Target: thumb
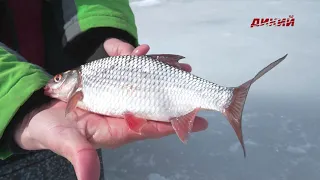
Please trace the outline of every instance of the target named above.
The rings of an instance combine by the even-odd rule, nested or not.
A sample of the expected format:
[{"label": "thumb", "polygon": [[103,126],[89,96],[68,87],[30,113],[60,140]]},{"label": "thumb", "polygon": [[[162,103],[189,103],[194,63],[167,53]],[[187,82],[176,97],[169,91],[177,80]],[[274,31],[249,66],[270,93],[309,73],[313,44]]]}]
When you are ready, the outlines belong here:
[{"label": "thumb", "polygon": [[130,55],[134,49],[134,47],[128,43],[126,43],[120,40],[115,38],[113,38],[106,40],[104,43],[104,48],[106,52],[109,56],[126,55]]},{"label": "thumb", "polygon": [[88,142],[86,138],[77,131],[68,128],[59,132],[59,137],[54,138],[53,143],[51,140],[49,147],[50,150],[56,151],[56,153],[61,155],[67,159],[71,162],[74,168],[78,180],[98,180],[100,176],[100,163],[98,155],[95,148]]},{"label": "thumb", "polygon": [[77,177],[78,180],[99,180],[100,176],[100,163],[98,155],[95,149],[89,148],[91,149],[82,149],[76,152],[72,157],[71,163],[73,164]]}]

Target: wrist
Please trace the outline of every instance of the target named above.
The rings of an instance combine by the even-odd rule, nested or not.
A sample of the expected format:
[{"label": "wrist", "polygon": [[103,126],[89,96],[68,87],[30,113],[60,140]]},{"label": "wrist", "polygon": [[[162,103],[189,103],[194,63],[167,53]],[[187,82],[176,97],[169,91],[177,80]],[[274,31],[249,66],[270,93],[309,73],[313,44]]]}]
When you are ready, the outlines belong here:
[{"label": "wrist", "polygon": [[35,144],[30,136],[28,132],[28,125],[31,119],[47,105],[52,101],[52,98],[44,95],[43,89],[41,88],[33,93],[29,98],[19,109],[13,118],[6,130],[6,140],[5,144],[10,151],[15,154],[19,154],[28,152],[28,150],[36,150]]},{"label": "wrist", "polygon": [[18,146],[17,149],[21,148],[22,152],[24,150],[30,151],[31,150],[38,150],[43,149],[43,148],[39,142],[38,142],[30,135],[29,130],[29,124],[31,120],[39,114],[42,110],[40,108],[34,110],[28,114],[23,118],[22,122],[18,124],[14,130],[13,138],[16,146]]}]

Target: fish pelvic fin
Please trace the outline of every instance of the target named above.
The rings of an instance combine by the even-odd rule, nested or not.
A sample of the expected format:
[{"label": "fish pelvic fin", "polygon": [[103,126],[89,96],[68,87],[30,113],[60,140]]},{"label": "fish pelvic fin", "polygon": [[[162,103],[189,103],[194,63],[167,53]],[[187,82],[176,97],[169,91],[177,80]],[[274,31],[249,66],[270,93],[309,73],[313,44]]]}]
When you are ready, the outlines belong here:
[{"label": "fish pelvic fin", "polygon": [[253,83],[284,60],[287,56],[287,53],[286,55],[273,62],[267,66],[259,72],[258,72],[254,78],[246,82],[239,86],[234,88],[233,95],[230,105],[222,111],[223,115],[226,117],[233,128],[237,136],[237,137],[241,144],[243,150],[244,156],[245,158],[246,156],[246,151],[243,139],[242,126],[242,114],[246,99],[247,96],[250,88]]},{"label": "fish pelvic fin", "polygon": [[142,135],[142,128],[148,123],[146,119],[137,117],[132,113],[130,112],[125,112],[124,115],[124,119],[125,119],[127,124],[130,129],[131,130],[136,133],[140,135]]}]

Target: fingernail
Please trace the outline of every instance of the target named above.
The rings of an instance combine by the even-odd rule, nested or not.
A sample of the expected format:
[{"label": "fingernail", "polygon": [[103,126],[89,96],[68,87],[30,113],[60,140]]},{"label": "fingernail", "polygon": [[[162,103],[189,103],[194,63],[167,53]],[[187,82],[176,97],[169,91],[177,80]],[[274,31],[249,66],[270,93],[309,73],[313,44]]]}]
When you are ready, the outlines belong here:
[{"label": "fingernail", "polygon": [[139,53],[139,49],[136,49],[134,52],[134,54],[138,54]]}]

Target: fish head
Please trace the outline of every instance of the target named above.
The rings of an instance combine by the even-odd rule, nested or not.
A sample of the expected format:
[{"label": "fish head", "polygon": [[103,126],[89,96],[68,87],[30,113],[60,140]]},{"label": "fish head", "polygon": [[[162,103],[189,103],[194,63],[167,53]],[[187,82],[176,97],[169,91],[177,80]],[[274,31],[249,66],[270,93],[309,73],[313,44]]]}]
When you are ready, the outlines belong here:
[{"label": "fish head", "polygon": [[78,70],[70,70],[56,75],[51,79],[48,82],[44,88],[44,91],[45,95],[62,100],[67,100],[69,96],[79,84],[79,75],[77,71]]}]

